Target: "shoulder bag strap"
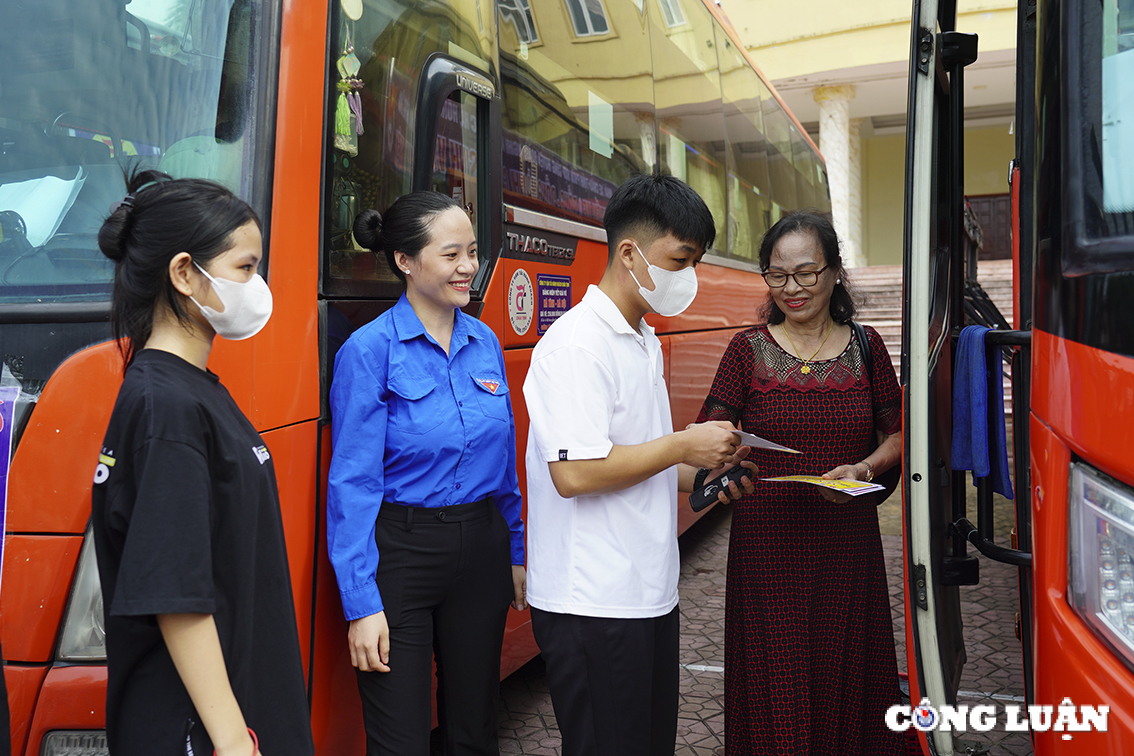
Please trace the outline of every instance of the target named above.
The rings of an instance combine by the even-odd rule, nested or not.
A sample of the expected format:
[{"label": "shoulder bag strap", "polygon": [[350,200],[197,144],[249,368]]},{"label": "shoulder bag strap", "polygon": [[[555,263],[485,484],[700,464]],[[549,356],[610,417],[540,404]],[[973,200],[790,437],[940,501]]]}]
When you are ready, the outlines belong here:
[{"label": "shoulder bag strap", "polygon": [[874,381],[872,352],[865,329],[862,324],[852,320],[850,324],[858,341],[864,362],[866,372],[870,381],[872,389]]}]

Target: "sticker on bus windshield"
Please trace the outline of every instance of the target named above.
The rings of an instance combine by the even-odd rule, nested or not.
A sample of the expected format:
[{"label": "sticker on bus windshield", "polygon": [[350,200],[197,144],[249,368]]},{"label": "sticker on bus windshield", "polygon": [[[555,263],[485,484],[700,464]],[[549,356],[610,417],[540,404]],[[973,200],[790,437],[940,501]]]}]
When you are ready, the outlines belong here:
[{"label": "sticker on bus windshield", "polygon": [[[20,392],[19,387],[14,386],[0,387],[0,534],[6,532],[6,509],[8,490],[8,475],[10,467],[12,434],[15,404]],[[3,543],[5,539],[0,538],[0,565],[3,565]]]},{"label": "sticker on bus windshield", "polygon": [[571,308],[571,277],[567,276],[544,274],[537,274],[537,332],[540,336],[545,333],[551,324]]},{"label": "sticker on bus windshield", "polygon": [[535,295],[530,277],[523,268],[518,268],[512,275],[508,292],[508,310],[510,324],[517,335],[525,335],[530,328],[535,315]]}]

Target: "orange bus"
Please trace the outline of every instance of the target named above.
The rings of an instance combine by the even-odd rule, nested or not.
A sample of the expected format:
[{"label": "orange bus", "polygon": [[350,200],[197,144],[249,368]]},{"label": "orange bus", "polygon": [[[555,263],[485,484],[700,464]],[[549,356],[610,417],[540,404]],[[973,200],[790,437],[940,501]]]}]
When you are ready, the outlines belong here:
[{"label": "orange bus", "polygon": [[[956,2],[914,0],[907,149],[904,364],[905,411],[905,578],[911,699],[954,706],[965,654],[960,592],[981,578],[974,546],[984,557],[1018,566],[1019,646],[1025,703],[1001,714],[1000,723],[1029,731],[1036,755],[1126,753],[1134,741],[1134,400],[1134,324],[1127,308],[1134,289],[1134,190],[1130,159],[1134,152],[1134,8],[1129,1],[1021,0],[1018,10],[1015,158],[1011,167],[1014,288],[1013,312],[1001,315],[974,291],[976,255],[965,231],[963,184],[963,70],[976,56],[976,36],[956,33]],[[993,543],[991,488],[978,485],[975,525],[965,515],[966,474],[953,469],[949,440],[955,414],[951,398],[961,328],[982,321],[994,329],[985,335],[989,373],[996,382],[1002,367],[1011,374],[1015,525],[1012,544]],[[926,753],[952,755],[956,743],[948,730],[932,729],[919,734]]]},{"label": "orange bus", "polygon": [[[91,476],[123,368],[107,324],[112,264],[98,253],[95,235],[112,202],[124,195],[122,167],[135,164],[223,182],[252,204],[265,222],[265,274],[275,295],[275,314],[263,332],[246,342],[217,342],[210,364],[269,445],[276,463],[316,744],[322,754],[362,753],[361,717],[335,579],[326,557],[323,490],[330,454],[327,394],[335,351],[350,332],[396,302],[399,283],[348,231],[357,212],[417,189],[442,190],[465,205],[476,226],[482,258],[470,310],[493,328],[504,348],[510,384],[518,389],[539,335],[599,278],[606,260],[602,213],[613,188],[634,172],[663,171],[685,179],[706,199],[718,222],[718,244],[699,271],[701,294],[686,314],[660,323],[675,424],[693,421],[729,337],[752,322],[764,291],[754,257],[759,236],[787,208],[829,206],[824,164],[811,140],[759,75],[714,3],[697,0],[334,0],[295,2],[276,0],[11,0],[0,5],[0,384],[19,388],[13,418],[0,601],[0,640],[15,755],[105,754],[104,707],[106,674],[101,599],[88,529]],[[500,673],[506,675],[537,653],[525,613],[511,613]],[[512,391],[520,445],[528,427],[521,392]]]}]

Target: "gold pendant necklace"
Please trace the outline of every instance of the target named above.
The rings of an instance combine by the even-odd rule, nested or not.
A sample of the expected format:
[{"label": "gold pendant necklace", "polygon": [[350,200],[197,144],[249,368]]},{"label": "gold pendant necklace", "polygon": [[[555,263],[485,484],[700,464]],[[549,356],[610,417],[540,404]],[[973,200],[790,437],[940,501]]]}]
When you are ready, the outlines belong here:
[{"label": "gold pendant necklace", "polygon": [[810,363],[822,349],[833,330],[833,320],[831,320],[828,327],[825,337],[819,346],[811,356],[810,358],[804,359],[801,354],[798,348],[795,344],[786,328],[781,324],[781,328],[784,332],[793,348],[797,357],[803,363],[799,371],[805,375],[811,372]]}]

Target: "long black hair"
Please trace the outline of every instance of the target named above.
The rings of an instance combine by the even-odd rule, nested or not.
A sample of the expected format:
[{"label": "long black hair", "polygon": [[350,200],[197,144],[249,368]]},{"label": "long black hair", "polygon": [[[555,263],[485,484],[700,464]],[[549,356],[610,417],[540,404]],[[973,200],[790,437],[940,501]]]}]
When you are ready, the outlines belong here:
[{"label": "long black hair", "polygon": [[[840,282],[835,284],[829,304],[830,317],[837,323],[846,324],[853,320],[857,310],[854,300],[854,290],[850,283],[841,258],[839,238],[830,219],[816,210],[810,208],[786,214],[770,228],[763,238],[759,252],[759,263],[763,271],[768,271],[771,256],[776,244],[786,235],[794,233],[813,234],[817,239],[823,252],[825,264]],[[766,322],[777,325],[785,321],[785,315],[769,294],[761,313]]]},{"label": "long black hair", "polygon": [[417,257],[425,246],[430,242],[432,221],[440,214],[452,208],[462,209],[460,204],[445,194],[433,191],[417,191],[399,197],[387,210],[384,216],[374,209],[363,210],[357,217],[353,225],[354,237],[358,243],[374,252],[384,252],[390,269],[399,279],[405,282],[405,274],[396,264],[395,253],[399,251],[412,259]]},{"label": "long black hair", "polygon": [[111,326],[127,368],[152,334],[155,314],[163,302],[180,322],[189,322],[181,297],[174,287],[168,270],[173,257],[184,251],[201,267],[233,246],[232,234],[250,221],[261,227],[261,221],[250,206],[222,185],[202,179],[176,179],[155,170],[135,171],[126,177],[127,195],[111,212],[99,231],[98,242],[101,252],[116,263],[111,308]]}]

